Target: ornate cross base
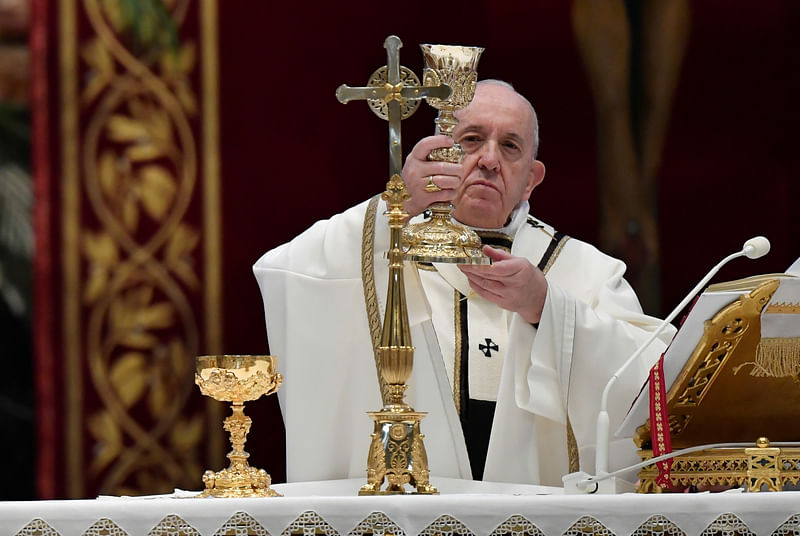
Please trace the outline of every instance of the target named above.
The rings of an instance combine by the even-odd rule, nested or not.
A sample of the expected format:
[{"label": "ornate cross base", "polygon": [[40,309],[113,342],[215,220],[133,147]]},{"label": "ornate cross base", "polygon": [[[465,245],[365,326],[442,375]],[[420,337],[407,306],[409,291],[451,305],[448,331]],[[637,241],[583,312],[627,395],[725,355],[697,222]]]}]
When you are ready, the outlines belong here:
[{"label": "ornate cross base", "polygon": [[[367,482],[359,491],[359,495],[382,495],[405,494],[405,485],[408,484],[416,489],[416,494],[438,494],[438,490],[430,484],[427,457],[423,441],[424,435],[420,433],[420,422],[427,413],[408,411],[384,411],[368,413],[375,423],[368,459]],[[380,490],[385,477],[389,486],[384,490]]]}]

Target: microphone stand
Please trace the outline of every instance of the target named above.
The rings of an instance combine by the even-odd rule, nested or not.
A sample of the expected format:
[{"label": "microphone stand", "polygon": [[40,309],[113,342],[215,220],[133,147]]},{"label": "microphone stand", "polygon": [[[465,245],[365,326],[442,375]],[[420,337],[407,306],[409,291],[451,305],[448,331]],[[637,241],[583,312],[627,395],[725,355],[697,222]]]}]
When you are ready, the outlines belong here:
[{"label": "microphone stand", "polygon": [[768,253],[770,246],[769,241],[764,237],[759,236],[748,240],[740,251],[727,256],[709,271],[706,275],[662,322],[646,341],[641,345],[637,349],[610,378],[602,394],[601,403],[596,423],[595,468],[596,475],[592,477],[584,472],[570,473],[562,478],[566,493],[616,493],[627,486],[608,473],[608,453],[610,433],[610,419],[608,411],[608,398],[612,388],[621,375],[663,331],[667,326],[705,286],[712,277],[726,264],[735,258],[746,256],[754,260]]}]

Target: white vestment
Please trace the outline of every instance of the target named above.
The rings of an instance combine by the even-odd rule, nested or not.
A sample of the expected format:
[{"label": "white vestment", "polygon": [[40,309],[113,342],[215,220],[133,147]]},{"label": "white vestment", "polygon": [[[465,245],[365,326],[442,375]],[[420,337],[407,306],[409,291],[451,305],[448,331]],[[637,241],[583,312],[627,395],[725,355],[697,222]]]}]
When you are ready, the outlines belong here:
[{"label": "white vestment", "polygon": [[[383,318],[389,267],[384,255],[389,245],[389,231],[381,200],[372,226],[367,202],[315,224],[292,241],[266,253],[253,267],[264,302],[270,350],[277,358],[285,382],[278,393],[286,430],[287,481],[322,480],[366,476],[367,455],[373,422],[365,413],[382,407],[368,318],[371,272],[363,269],[362,252],[373,265],[378,311]],[[576,239],[562,240],[547,269],[548,293],[538,328],[486,301],[475,309],[493,308],[507,332],[500,337],[503,359],[483,480],[558,485],[568,471],[567,416],[575,434],[582,470],[592,472],[595,422],[602,392],[612,374],[660,322],[643,314],[634,292],[623,278],[625,264]],[[454,308],[452,288],[469,294],[465,278],[454,265],[437,265],[438,272],[422,272],[407,262],[404,274],[412,338],[415,348],[413,372],[406,401],[416,410],[429,413],[421,424],[433,485],[437,476],[471,478],[470,466],[452,390],[452,322],[447,321]],[[615,430],[674,331],[667,330],[618,381],[609,402],[611,429]],[[515,211],[512,253],[537,264],[553,242],[553,228],[526,219],[526,202]],[[611,442],[611,470],[631,460],[634,447],[630,438]],[[450,309],[444,314],[439,310],[448,299]]]}]

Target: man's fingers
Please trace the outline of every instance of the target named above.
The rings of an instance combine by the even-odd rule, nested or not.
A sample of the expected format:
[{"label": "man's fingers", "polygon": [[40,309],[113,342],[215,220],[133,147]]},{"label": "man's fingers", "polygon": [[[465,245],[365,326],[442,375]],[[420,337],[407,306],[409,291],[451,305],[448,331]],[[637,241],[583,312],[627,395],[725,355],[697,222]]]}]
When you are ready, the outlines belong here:
[{"label": "man's fingers", "polygon": [[475,274],[466,274],[471,286],[473,285],[491,292],[499,296],[503,294],[503,292],[506,288],[506,286],[503,282]]},{"label": "man's fingers", "polygon": [[511,254],[501,249],[494,248],[488,245],[484,245],[483,250],[484,254],[491,258],[494,261],[508,260],[514,258]]},{"label": "man's fingers", "polygon": [[457,189],[461,181],[459,177],[450,175],[433,174],[435,175],[429,175],[422,178],[426,185],[432,181],[436,186],[442,190],[453,190]]},{"label": "man's fingers", "polygon": [[434,149],[442,147],[449,147],[453,145],[453,140],[449,136],[443,135],[425,137],[416,144],[409,155],[409,158],[414,158],[418,160],[426,160],[431,151]]}]

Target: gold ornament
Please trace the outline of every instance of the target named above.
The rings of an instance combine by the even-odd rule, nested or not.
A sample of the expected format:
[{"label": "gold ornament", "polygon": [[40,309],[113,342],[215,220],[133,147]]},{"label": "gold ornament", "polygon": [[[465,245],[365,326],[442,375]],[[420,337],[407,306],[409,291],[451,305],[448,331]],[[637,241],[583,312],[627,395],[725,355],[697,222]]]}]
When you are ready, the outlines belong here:
[{"label": "gold ornament", "polygon": [[[490,259],[482,253],[482,242],[475,232],[451,218],[452,206],[448,201],[430,205],[431,219],[421,223],[407,226],[403,231],[404,259],[418,262],[439,262],[465,264],[491,264]],[[484,48],[472,47],[421,44],[426,67],[422,78],[425,86],[445,83],[453,89],[451,95],[445,99],[432,97],[426,101],[440,112],[436,120],[436,133],[452,137],[454,129],[458,122],[454,115],[456,111],[467,106],[474,96],[477,80],[477,63]],[[464,153],[459,145],[455,143],[450,147],[434,149],[428,157],[429,160],[459,163]]]},{"label": "gold ornament", "polygon": [[276,356],[240,355],[197,356],[196,363],[195,382],[199,387],[202,394],[220,401],[232,402],[232,415],[225,419],[223,429],[230,433],[230,439],[233,449],[227,456],[230,461],[229,467],[218,472],[206,471],[203,476],[205,490],[197,497],[264,497],[281,495],[270,488],[271,478],[265,470],[250,467],[247,461],[249,455],[244,449],[246,437],[250,430],[252,420],[244,414],[244,403],[276,392],[282,383],[282,375],[276,372]]}]

